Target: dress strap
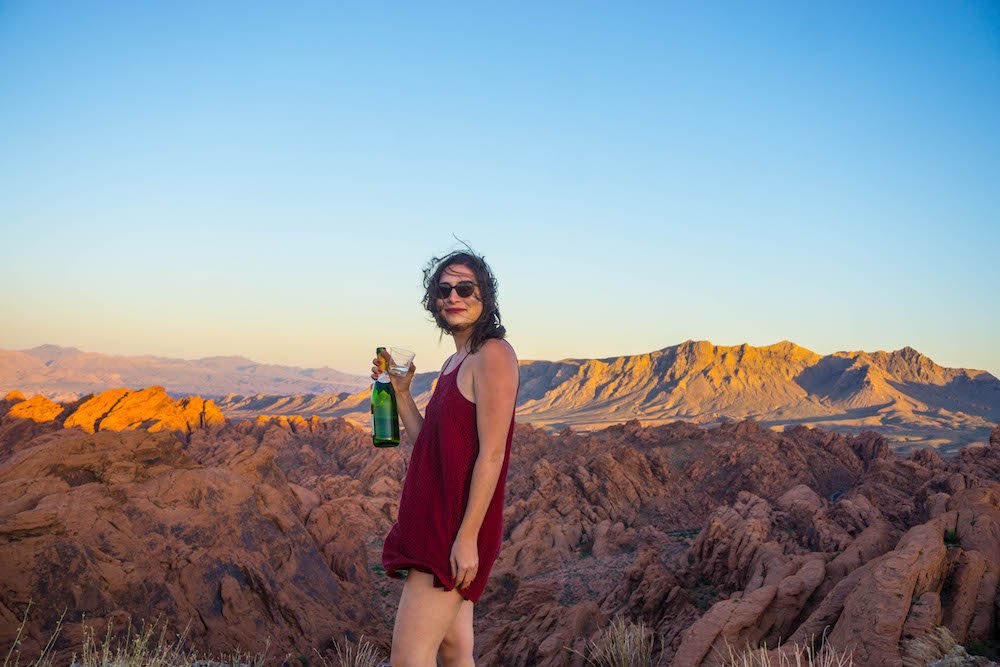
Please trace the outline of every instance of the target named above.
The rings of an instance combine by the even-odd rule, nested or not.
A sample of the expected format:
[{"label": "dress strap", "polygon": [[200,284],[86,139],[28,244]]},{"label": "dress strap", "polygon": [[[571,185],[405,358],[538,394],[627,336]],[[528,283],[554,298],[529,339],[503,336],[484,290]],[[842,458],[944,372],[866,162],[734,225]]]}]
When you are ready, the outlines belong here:
[{"label": "dress strap", "polygon": [[443,376],[451,376],[456,373],[457,373],[459,369],[469,355],[467,354],[452,371],[445,373],[443,368],[447,365],[447,361],[445,362],[445,366],[442,367],[441,374]]},{"label": "dress strap", "polygon": [[[458,370],[464,362],[467,357],[468,359],[469,354],[466,354],[459,363],[454,370],[444,374],[444,365],[441,371],[441,375],[447,375],[449,376],[457,372]],[[508,345],[512,351],[514,351],[512,345],[505,339],[499,339]],[[445,365],[448,364],[446,360]]]}]

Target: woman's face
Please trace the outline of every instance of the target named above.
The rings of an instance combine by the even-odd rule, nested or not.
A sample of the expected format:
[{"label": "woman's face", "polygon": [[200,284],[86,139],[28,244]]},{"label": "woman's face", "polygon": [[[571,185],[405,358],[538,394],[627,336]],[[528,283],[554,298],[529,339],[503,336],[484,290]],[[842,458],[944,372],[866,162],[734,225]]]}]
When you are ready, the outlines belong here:
[{"label": "woman's face", "polygon": [[[480,289],[477,284],[475,289],[469,297],[461,297],[455,289],[451,290],[447,298],[436,298],[436,306],[441,316],[454,329],[466,329],[475,323],[483,312]],[[446,283],[454,286],[464,282],[477,283],[476,276],[470,268],[460,264],[452,264],[445,268],[437,284]]]}]

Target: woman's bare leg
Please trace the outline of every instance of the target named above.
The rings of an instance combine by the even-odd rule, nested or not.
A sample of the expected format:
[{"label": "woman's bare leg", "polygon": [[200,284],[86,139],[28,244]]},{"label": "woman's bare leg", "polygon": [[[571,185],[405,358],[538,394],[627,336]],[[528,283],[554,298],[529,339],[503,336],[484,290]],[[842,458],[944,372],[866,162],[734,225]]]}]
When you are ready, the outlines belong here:
[{"label": "woman's bare leg", "polygon": [[448,629],[438,652],[442,667],[474,667],[473,604],[470,600],[463,600],[454,621]]},{"label": "woman's bare leg", "polygon": [[447,591],[434,587],[432,575],[411,568],[405,580],[395,620],[390,661],[393,667],[436,667],[436,657],[440,645],[460,610],[464,598],[455,590]]}]

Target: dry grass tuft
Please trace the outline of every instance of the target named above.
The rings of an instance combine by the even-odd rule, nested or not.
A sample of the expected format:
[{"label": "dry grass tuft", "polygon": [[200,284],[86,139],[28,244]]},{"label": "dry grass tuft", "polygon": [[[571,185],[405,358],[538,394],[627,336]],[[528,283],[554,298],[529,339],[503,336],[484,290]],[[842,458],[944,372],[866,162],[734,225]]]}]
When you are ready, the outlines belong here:
[{"label": "dry grass tuft", "polygon": [[[28,604],[25,610],[25,614],[18,628],[14,641],[9,649],[2,667],[21,667],[21,657],[20,648],[22,641],[21,637],[33,600],[29,600]],[[55,630],[38,658],[31,662],[24,663],[26,667],[51,667],[52,663],[51,651],[60,630],[62,621],[65,615],[65,610],[57,622]]]},{"label": "dry grass tuft", "polygon": [[365,640],[363,634],[356,645],[351,645],[345,637],[343,649],[335,639],[334,646],[337,655],[335,663],[329,663],[317,650],[316,652],[325,667],[377,667],[383,663],[382,653],[377,646]]},{"label": "dry grass tuft", "polygon": [[567,646],[567,649],[583,657],[589,665],[596,667],[652,667],[653,638],[652,631],[641,621],[637,623],[617,615],[606,629],[602,631],[596,641],[592,640],[588,642],[588,656]]},{"label": "dry grass tuft", "polygon": [[781,647],[782,651],[770,651],[763,645],[757,648],[747,647],[742,650],[735,649],[726,641],[727,655],[723,657],[724,667],[853,667],[853,651],[838,651],[826,644],[817,652],[813,647],[814,642],[808,642],[802,646],[795,644],[790,648],[786,645]]},{"label": "dry grass tuft", "polygon": [[[92,628],[85,626],[81,655],[73,654],[71,667],[263,667],[267,662],[266,655],[269,642],[265,645],[264,655],[253,655],[239,651],[229,655],[200,657],[183,647],[188,627],[174,640],[167,640],[165,624],[161,629],[158,636],[154,636],[159,620],[136,631],[130,619],[124,636],[114,640],[110,620],[104,638],[99,646]],[[23,631],[33,602],[29,600],[24,616],[18,628],[15,639],[4,659],[3,667],[56,667],[52,651],[60,631],[65,611],[57,623],[56,627],[40,655],[32,660],[22,662],[21,649]],[[343,663],[363,667],[366,663]]]},{"label": "dry grass tuft", "polygon": [[[73,655],[71,667],[265,667],[268,642],[262,655],[252,655],[241,651],[216,658],[212,656],[199,656],[183,647],[189,627],[187,627],[173,640],[168,640],[166,625],[161,628],[158,636],[153,637],[159,621],[135,631],[130,618],[124,638],[112,639],[112,629],[110,621],[104,638],[99,646],[91,628],[86,626],[81,656]],[[353,645],[345,639],[343,645],[335,640],[336,657],[332,663],[316,650],[320,660],[325,667],[376,667],[382,662],[379,648],[362,637],[359,642]],[[29,601],[15,639],[4,660],[3,667],[55,667],[52,650],[60,630],[65,611],[57,623],[56,628],[40,656],[29,662],[22,663],[20,650],[22,633],[33,601]],[[299,656],[299,663],[308,664],[304,656]],[[291,662],[289,653],[281,662]]]}]

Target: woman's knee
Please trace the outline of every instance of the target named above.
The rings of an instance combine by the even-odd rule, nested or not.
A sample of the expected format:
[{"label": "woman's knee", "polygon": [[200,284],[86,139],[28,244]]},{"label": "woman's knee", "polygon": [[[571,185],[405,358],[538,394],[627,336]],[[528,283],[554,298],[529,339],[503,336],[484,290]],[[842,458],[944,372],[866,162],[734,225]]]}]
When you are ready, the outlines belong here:
[{"label": "woman's knee", "polygon": [[422,658],[412,655],[408,655],[400,651],[393,650],[390,660],[391,667],[427,667],[436,665],[436,661],[432,658]]},{"label": "woman's knee", "polygon": [[438,654],[444,667],[473,667],[474,638],[471,617],[466,617],[467,613],[460,613],[444,637],[439,647]]},{"label": "woman's knee", "polygon": [[469,641],[462,640],[456,641],[449,641],[447,637],[441,644],[438,652],[438,656],[441,661],[442,667],[474,667],[473,652],[473,647],[471,637]]},{"label": "woman's knee", "polygon": [[421,667],[436,666],[436,657],[439,647],[425,641],[416,641],[402,633],[393,637],[390,656],[391,667]]},{"label": "woman's knee", "polygon": [[436,667],[437,663],[436,658],[436,649],[433,647],[419,646],[393,641],[389,660],[391,667]]}]

